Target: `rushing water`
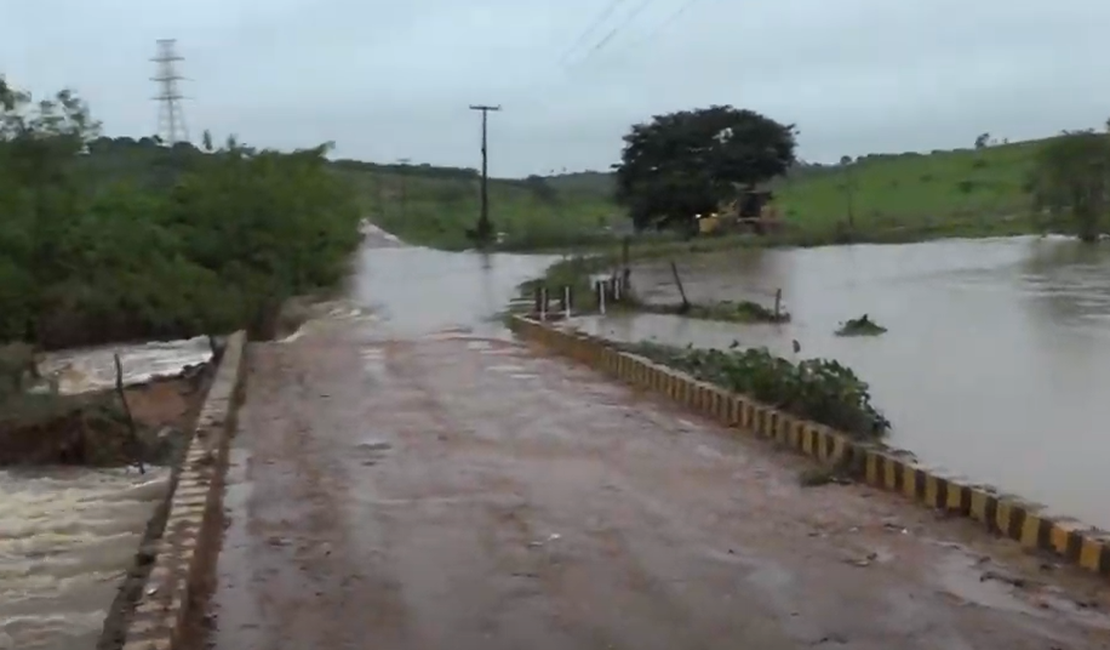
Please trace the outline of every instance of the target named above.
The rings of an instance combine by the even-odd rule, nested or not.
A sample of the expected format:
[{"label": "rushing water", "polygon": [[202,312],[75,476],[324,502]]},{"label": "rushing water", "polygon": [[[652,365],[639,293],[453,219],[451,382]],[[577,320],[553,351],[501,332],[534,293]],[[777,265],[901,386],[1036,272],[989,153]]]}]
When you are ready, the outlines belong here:
[{"label": "rushing water", "polygon": [[112,387],[116,381],[115,355],[119,354],[123,383],[128,386],[143,383],[159,376],[171,376],[179,374],[184,367],[207,362],[211,357],[211,348],[206,336],[177,341],[135,343],[66,350],[47,353],[39,364],[41,374],[59,377],[59,392],[66,394],[75,394]]},{"label": "rushing water", "polygon": [[164,495],[169,474],[165,468],[150,468],[145,476],[134,470],[51,469],[32,473],[0,472],[0,591],[0,648],[34,649],[65,650],[94,648],[115,593],[139,546],[141,535],[158,499]]},{"label": "rushing water", "polygon": [[[166,468],[150,467],[144,476],[131,469],[92,470],[81,468],[48,468],[32,471],[0,471],[0,648],[67,650],[94,648],[119,585],[139,548],[140,539],[159,499],[165,494],[169,472]],[[206,338],[185,341],[146,343],[63,351],[47,354],[40,364],[41,372],[59,377],[59,391],[70,394],[111,387],[115,382],[114,354],[120,354],[124,384],[144,383],[154,376],[178,374],[184,366],[206,362],[211,354]]]},{"label": "rushing water", "polygon": [[[1065,239],[1014,238],[789,250],[742,250],[680,262],[680,273],[690,300],[754,299],[770,305],[778,288],[794,320],[786,325],[736,325],[648,315],[586,319],[585,328],[617,338],[724,347],[736,339],[743,345],[765,345],[786,357],[793,357],[792,340],[800,342],[803,357],[831,357],[846,363],[871,384],[874,400],[895,424],[891,442],[914,452],[920,459],[1047,504],[1053,509],[1110,529],[1110,474],[1104,470],[1110,455],[1110,399],[1105,398],[1110,384],[1110,247],[1088,247]],[[678,301],[669,265],[665,262],[635,268],[632,282],[651,301]],[[890,330],[880,337],[835,337],[838,323],[865,314]]]}]

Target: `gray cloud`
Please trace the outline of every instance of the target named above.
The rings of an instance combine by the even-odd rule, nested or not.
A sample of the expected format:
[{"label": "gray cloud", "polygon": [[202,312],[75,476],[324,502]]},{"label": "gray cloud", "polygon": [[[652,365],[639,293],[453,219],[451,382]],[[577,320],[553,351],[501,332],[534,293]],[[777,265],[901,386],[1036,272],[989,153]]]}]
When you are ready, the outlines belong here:
[{"label": "gray cloud", "polygon": [[[505,111],[491,116],[491,173],[510,176],[559,169],[603,168],[619,157],[620,138],[630,124],[661,112],[718,103],[749,107],[800,125],[803,158],[832,161],[844,154],[967,146],[980,131],[1014,139],[1047,135],[1066,128],[1101,125],[1110,112],[1109,64],[1103,31],[1110,22],[1110,3],[1098,0],[928,0],[779,0],[765,3],[695,0],[676,22],[664,24],[687,0],[625,0],[605,25],[561,65],[568,48],[607,3],[602,0],[412,0],[402,3],[343,0],[96,0],[6,1],[0,20],[0,73],[40,94],[70,85],[88,99],[109,133],[138,135],[156,131],[152,57],[155,38],[179,38],[190,128],[195,137],[204,128],[260,146],[307,146],[334,139],[342,156],[384,161],[405,157],[439,164],[478,165],[478,115],[466,108],[469,103],[500,103]],[[616,27],[606,46],[591,52],[593,45]],[[624,20],[641,1],[645,8],[631,21]]]}]

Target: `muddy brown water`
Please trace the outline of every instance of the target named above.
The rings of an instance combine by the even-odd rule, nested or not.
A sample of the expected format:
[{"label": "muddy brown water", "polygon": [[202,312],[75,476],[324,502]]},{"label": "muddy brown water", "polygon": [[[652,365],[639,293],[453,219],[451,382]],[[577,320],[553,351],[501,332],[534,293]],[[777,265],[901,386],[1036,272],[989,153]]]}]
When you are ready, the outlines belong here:
[{"label": "muddy brown water", "polygon": [[[80,467],[51,467],[0,470],[0,650],[82,650],[96,647],[109,609],[139,547],[144,530],[168,486],[169,468],[147,466],[145,475],[128,468],[94,470]],[[125,385],[142,384],[157,375],[175,375],[185,366],[206,362],[211,356],[205,338],[187,341],[143,343],[50,352],[39,365],[43,373],[57,375],[61,393],[78,394],[111,386],[115,380],[114,354],[120,354]],[[133,404],[136,419],[161,422],[177,419],[187,405],[172,382],[150,385]]]},{"label": "muddy brown water", "polygon": [[[943,241],[909,245],[865,245],[798,250],[745,250],[679,261],[680,273],[690,300],[751,299],[770,305],[779,287],[793,322],[783,325],[735,325],[655,315],[585,318],[584,329],[619,339],[725,347],[735,340],[746,346],[765,345],[783,356],[794,357],[792,341],[801,343],[801,357],[832,357],[852,367],[871,387],[874,400],[895,424],[890,442],[913,451],[920,460],[1047,504],[1052,509],[1110,529],[1110,474],[1104,470],[1110,457],[1110,400],[1105,397],[1110,381],[1110,246],[1089,247],[1061,238],[1011,238],[985,240]],[[636,266],[632,281],[648,300],[666,302],[679,300],[667,261]],[[890,331],[880,337],[835,337],[837,324],[865,313]]]},{"label": "muddy brown water", "polygon": [[[453,649],[764,648],[1103,648],[1109,623],[1103,613],[1045,579],[1064,572],[1026,556],[1005,559],[1002,547],[978,533],[964,545],[959,521],[936,522],[931,513],[860,485],[802,488],[796,477],[805,460],[773,449],[534,348],[499,338],[504,330],[490,318],[513,294],[516,283],[539,271],[551,260],[375,248],[364,251],[348,309],[336,308],[294,337],[255,345],[249,355],[247,393],[233,445],[226,497],[227,526],[204,634],[195,639],[197,648],[312,648]],[[988,577],[988,571],[1016,571],[1030,588]]]}]

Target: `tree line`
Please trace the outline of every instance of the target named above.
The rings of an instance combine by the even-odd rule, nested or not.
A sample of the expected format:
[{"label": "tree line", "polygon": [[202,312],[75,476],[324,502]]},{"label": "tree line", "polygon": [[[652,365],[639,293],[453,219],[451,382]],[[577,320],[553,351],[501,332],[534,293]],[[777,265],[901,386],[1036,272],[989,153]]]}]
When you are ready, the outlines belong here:
[{"label": "tree line", "polygon": [[256,323],[287,297],[332,284],[343,277],[349,253],[359,244],[359,213],[354,190],[328,168],[327,145],[288,153],[250,148],[231,138],[217,147],[207,133],[200,149],[186,144],[167,147],[153,139],[104,139],[85,102],[67,90],[41,102],[0,79],[0,340],[21,340],[52,348],[135,339],[163,339],[229,331]]}]

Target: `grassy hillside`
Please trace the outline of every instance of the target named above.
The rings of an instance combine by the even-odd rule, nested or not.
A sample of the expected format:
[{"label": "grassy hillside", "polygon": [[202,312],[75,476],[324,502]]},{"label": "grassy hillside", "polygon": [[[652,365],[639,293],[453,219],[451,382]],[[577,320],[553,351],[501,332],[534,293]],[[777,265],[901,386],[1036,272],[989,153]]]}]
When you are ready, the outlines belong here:
[{"label": "grassy hillside", "polygon": [[[365,215],[382,227],[411,243],[452,249],[468,247],[465,231],[475,225],[480,213],[480,177],[475,170],[418,166],[378,165],[353,161],[336,161],[335,166],[338,172],[353,182],[358,190]],[[609,178],[604,174],[602,188],[575,183],[571,174],[565,184],[562,178],[491,179],[489,186],[490,217],[497,231],[505,233],[507,247],[523,249],[582,245],[605,236],[606,228],[617,227],[626,220],[610,199],[611,191],[603,184]]]},{"label": "grassy hillside", "polygon": [[[1035,152],[1045,141],[1031,141],[972,150],[938,151],[928,154],[879,154],[863,157],[849,165],[805,165],[777,183],[778,203],[790,226],[791,239],[805,243],[832,242],[844,235],[850,212],[859,238],[883,242],[949,236],[974,236],[1016,234],[1030,231],[1029,198],[1023,187]],[[507,244],[514,248],[553,247],[604,240],[604,226],[625,228],[627,220],[611,200],[613,178],[607,173],[585,172],[544,178],[534,177],[524,180],[491,179],[490,204],[495,227],[507,234]],[[410,167],[407,171],[406,209],[401,209],[402,170],[359,163],[344,170],[357,181],[369,216],[387,229],[412,242],[450,247],[465,246],[464,229],[473,226],[479,212],[478,175],[472,170],[453,170],[455,177],[445,178],[443,168]]]},{"label": "grassy hillside", "polygon": [[844,166],[830,166],[807,170],[779,182],[780,208],[790,223],[814,236],[835,231],[838,223],[847,223],[850,209],[857,229],[870,238],[883,238],[1005,234],[1026,231],[1032,227],[1028,220],[1030,199],[1024,187],[1035,153],[1044,141],[1029,141],[974,150],[937,151],[930,154],[871,155]]}]

